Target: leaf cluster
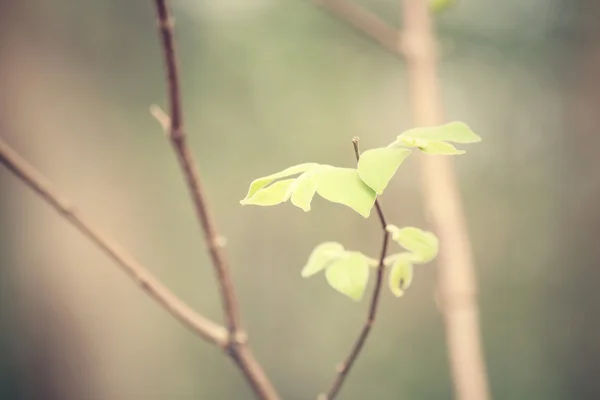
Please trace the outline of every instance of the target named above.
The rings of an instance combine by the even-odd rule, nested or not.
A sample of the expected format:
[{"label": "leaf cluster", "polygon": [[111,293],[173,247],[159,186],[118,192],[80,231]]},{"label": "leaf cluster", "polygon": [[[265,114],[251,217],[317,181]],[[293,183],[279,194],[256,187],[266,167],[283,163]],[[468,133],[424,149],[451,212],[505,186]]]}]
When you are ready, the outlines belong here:
[{"label": "leaf cluster", "polygon": [[[247,195],[240,203],[244,205],[273,206],[290,200],[293,205],[307,212],[311,210],[311,202],[316,194],[328,201],[347,206],[365,218],[369,216],[378,196],[382,194],[399,167],[415,149],[429,155],[447,156],[465,154],[464,150],[458,149],[451,143],[466,144],[480,142],[481,138],[462,122],[452,122],[443,125],[410,129],[397,136],[396,140],[387,146],[366,151],[360,156],[356,168],[347,168],[315,163],[304,163],[287,168],[279,172],[256,179],[251,183]],[[369,277],[370,267],[377,267],[379,262],[359,252],[346,250],[341,244],[334,242],[324,242],[314,249],[301,273],[302,277],[309,277],[323,270],[327,281],[333,288],[355,300],[362,299]],[[399,228],[389,224],[386,228],[394,241],[406,250],[386,257],[383,264],[390,267],[388,279],[390,289],[395,296],[402,296],[412,281],[414,265],[427,263],[434,259],[439,249],[439,242],[434,234],[414,227]]]}]

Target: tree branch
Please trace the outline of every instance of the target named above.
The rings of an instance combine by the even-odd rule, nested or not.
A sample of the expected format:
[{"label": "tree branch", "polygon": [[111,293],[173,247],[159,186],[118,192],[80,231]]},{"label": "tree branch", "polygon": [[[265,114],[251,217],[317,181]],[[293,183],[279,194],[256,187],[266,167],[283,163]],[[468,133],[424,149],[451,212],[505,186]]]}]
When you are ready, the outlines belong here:
[{"label": "tree branch", "polygon": [[209,212],[196,164],[187,144],[183,123],[181,100],[181,93],[178,68],[173,30],[173,20],[169,14],[165,0],[156,0],[155,2],[166,67],[168,94],[170,113],[170,125],[168,133],[186,181],[194,206],[195,211],[199,220],[216,274],[220,289],[227,327],[232,335],[238,332],[240,325],[239,311],[228,264],[219,244],[219,238],[212,217]]},{"label": "tree branch", "polygon": [[[368,312],[367,318],[346,360],[339,365],[337,369],[337,374],[327,394],[321,394],[318,400],[333,400],[338,393],[362,349],[373,325],[378,311],[385,268],[384,261],[386,257],[389,240],[389,233],[386,229],[387,223],[379,202],[376,198],[375,205],[376,209],[383,233],[382,245],[376,273],[376,280]],[[357,161],[360,159],[360,153],[358,143],[358,137],[353,137],[353,143]]]},{"label": "tree branch", "polygon": [[169,137],[183,173],[202,229],[219,285],[226,323],[229,333],[228,351],[231,357],[237,364],[258,397],[265,400],[278,400],[278,395],[260,365],[253,356],[246,342],[246,336],[242,329],[239,313],[239,309],[227,260],[222,249],[222,241],[217,233],[212,217],[208,210],[206,199],[197,168],[191,152],[187,144],[183,123],[180,82],[173,29],[173,20],[170,14],[165,0],[155,0],[159,31],[162,42],[166,71],[167,89],[169,101],[170,117]]},{"label": "tree branch", "polygon": [[52,186],[53,185],[33,167],[22,158],[0,138],[0,162],[5,165],[8,169],[51,206],[61,215],[115,261],[126,274],[130,276],[137,285],[184,325],[203,338],[222,348],[226,347],[228,341],[227,332],[225,328],[195,312],[155,278],[151,273],[118,245],[113,239],[106,236],[93,226],[71,205],[69,201],[61,197]]},{"label": "tree branch", "polygon": [[[434,230],[440,238],[439,269],[440,273],[438,295],[445,322],[447,344],[457,400],[485,400],[490,398],[484,360],[481,349],[475,275],[470,242],[454,167],[451,158],[420,155],[424,202]],[[426,0],[402,0],[403,32],[403,50],[406,61],[413,120],[415,126],[438,125],[444,121],[437,74],[437,59],[432,21]]]},{"label": "tree branch", "polygon": [[326,9],[339,18],[379,43],[394,54],[401,54],[401,42],[397,30],[391,27],[378,17],[352,1],[344,0],[311,0],[316,4]]}]

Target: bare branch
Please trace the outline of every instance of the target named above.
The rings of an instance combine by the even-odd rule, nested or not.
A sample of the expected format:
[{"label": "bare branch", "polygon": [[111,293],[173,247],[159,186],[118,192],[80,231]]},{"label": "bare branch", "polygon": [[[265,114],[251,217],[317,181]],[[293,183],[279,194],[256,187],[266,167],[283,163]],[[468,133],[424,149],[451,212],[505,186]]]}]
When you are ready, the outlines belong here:
[{"label": "bare branch", "polygon": [[351,0],[311,0],[316,4],[321,6],[329,11],[342,20],[346,22],[382,45],[394,54],[400,54],[401,50],[399,36],[396,29],[388,25],[378,17],[365,9]]},{"label": "bare branch", "polygon": [[[327,394],[321,394],[317,400],[333,400],[338,393],[362,349],[373,325],[375,321],[378,309],[381,293],[385,268],[384,261],[387,254],[389,239],[389,233],[386,229],[387,223],[381,207],[379,201],[375,200],[375,205],[377,213],[383,232],[382,246],[377,268],[375,285],[371,299],[367,318],[358,337],[345,361],[340,364],[337,369],[337,374]],[[354,136],[353,142],[357,163],[360,157],[360,153],[358,144],[359,138]]]},{"label": "bare branch", "polygon": [[[441,246],[438,265],[440,272],[439,293],[445,321],[447,342],[453,379],[456,391],[456,398],[462,400],[485,400],[490,398],[484,360],[481,349],[475,275],[470,242],[454,167],[450,158],[420,155],[424,202],[434,230],[439,237]],[[437,61],[433,27],[426,0],[402,0],[403,32],[403,48],[406,61],[414,126],[437,125],[444,122],[437,72]]]},{"label": "bare branch", "polygon": [[239,310],[228,263],[222,248],[223,240],[218,234],[207,205],[206,198],[200,179],[197,167],[187,143],[183,123],[183,115],[181,101],[181,92],[178,67],[173,29],[173,20],[170,14],[165,0],[155,0],[159,31],[161,37],[165,63],[170,113],[170,123],[169,136],[183,173],[202,229],[219,285],[226,323],[229,333],[229,354],[242,371],[258,398],[266,400],[274,400],[279,399],[277,393],[259,364],[253,356],[246,342],[246,336],[242,329],[239,314]]},{"label": "bare branch", "polygon": [[239,312],[228,264],[220,246],[215,226],[208,208],[196,164],[187,144],[183,123],[183,114],[181,104],[181,93],[178,68],[173,30],[173,20],[169,13],[165,0],[155,0],[159,30],[161,37],[166,67],[170,116],[170,123],[169,136],[186,180],[189,191],[193,201],[195,210],[203,231],[212,262],[218,279],[227,327],[232,335],[238,331],[240,324]]},{"label": "bare branch", "polygon": [[0,138],[0,162],[5,166],[68,221],[73,225],[115,261],[134,281],[137,285],[184,325],[203,338],[222,348],[227,347],[228,337],[225,328],[202,316],[194,311],[163,285],[138,262],[118,245],[113,239],[106,236],[93,226],[65,199],[60,196],[52,186],[51,183],[4,142]]}]

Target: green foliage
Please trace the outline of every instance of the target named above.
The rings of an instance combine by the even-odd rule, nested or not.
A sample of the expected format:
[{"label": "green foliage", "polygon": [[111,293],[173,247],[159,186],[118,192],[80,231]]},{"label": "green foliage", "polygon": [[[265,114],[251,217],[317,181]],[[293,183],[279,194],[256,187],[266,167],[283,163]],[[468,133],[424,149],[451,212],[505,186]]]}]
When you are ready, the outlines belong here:
[{"label": "green foliage", "polygon": [[[278,179],[284,178],[301,173],[305,172],[319,165],[315,163],[304,163],[286,169],[277,173],[260,178],[253,181],[250,186],[248,193],[245,198],[245,199],[241,201],[241,204],[255,204],[250,201],[254,196],[257,192],[272,182]],[[263,204],[256,204],[257,205],[265,205]]]},{"label": "green foliage", "polygon": [[357,170],[349,168],[339,168],[329,167],[318,172],[313,177],[317,184],[317,193],[325,199],[335,203],[343,204],[351,208],[364,217],[368,217],[376,199],[376,194],[373,189],[366,185],[360,178]]},{"label": "green foliage", "polygon": [[388,282],[391,292],[398,297],[402,296],[411,283],[413,278],[413,265],[426,263],[434,259],[439,250],[439,240],[434,234],[414,227],[399,228],[394,225],[389,225],[385,228],[392,235],[392,240],[398,243],[408,251],[395,254],[387,257],[384,262],[387,265],[391,265]]},{"label": "green foliage", "polygon": [[459,1],[457,0],[429,0],[429,6],[431,10],[435,13],[439,13],[445,10],[454,5]]},{"label": "green foliage", "polygon": [[307,263],[302,270],[301,275],[304,277],[309,277],[325,269],[326,280],[333,288],[355,300],[360,300],[364,293],[369,277],[369,267],[373,260],[359,252],[345,250],[341,244],[334,242],[326,242],[317,246],[311,254]]},{"label": "green foliage", "polygon": [[[300,164],[252,181],[246,196],[240,203],[244,205],[272,206],[291,200],[292,204],[306,212],[310,210],[315,193],[331,202],[347,206],[365,218],[369,217],[378,195],[382,194],[399,167],[412,152],[411,148],[417,148],[426,154],[437,155],[456,155],[466,153],[450,143],[466,144],[480,142],[481,138],[462,122],[452,122],[443,125],[410,129],[399,135],[395,141],[386,147],[368,150],[361,155],[356,168],[344,168],[314,163]],[[362,298],[369,278],[370,267],[377,267],[379,263],[359,252],[345,250],[341,244],[334,242],[325,242],[314,249],[301,273],[302,277],[309,277],[323,270],[329,284],[338,291],[357,301]],[[388,279],[390,289],[395,296],[402,296],[413,280],[413,265],[427,263],[435,258],[439,250],[439,242],[435,234],[413,227],[399,228],[393,224],[386,227],[392,239],[407,251],[388,256],[384,261],[384,266],[390,267]]]},{"label": "green foliage", "polygon": [[378,148],[366,151],[360,157],[358,164],[358,173],[361,179],[380,196],[398,168],[406,158],[410,155],[411,151],[407,149],[394,147],[386,147],[384,148]]},{"label": "green foliage", "polygon": [[[311,209],[310,205],[315,193],[327,200],[348,206],[364,217],[368,217],[376,199],[376,193],[361,180],[356,169],[350,168],[341,168],[311,163],[309,164],[301,164],[271,175],[257,179],[253,181],[246,197],[239,203],[246,205],[271,206],[287,201],[291,198],[293,204],[307,212]],[[303,172],[297,179],[275,180],[286,177]]]},{"label": "green foliage", "polygon": [[386,230],[392,234],[392,239],[411,253],[410,261],[417,263],[426,263],[434,259],[438,252],[439,248],[439,240],[433,233],[422,230],[418,228],[412,227],[399,228],[394,225],[387,225]]},{"label": "green foliage", "polygon": [[410,286],[413,278],[413,264],[411,260],[412,253],[403,252],[387,258],[391,261],[391,268],[388,277],[388,283],[391,291],[397,298],[403,295],[405,290]]},{"label": "green foliage", "polygon": [[456,155],[465,153],[465,151],[456,149],[450,142],[464,144],[480,142],[481,138],[477,135],[465,124],[461,122],[451,122],[440,126],[415,128],[408,130],[402,133],[392,145],[393,146],[417,147],[423,152],[434,155]]},{"label": "green foliage", "polygon": [[341,257],[345,252],[344,248],[341,244],[334,242],[324,242],[316,247],[310,255],[307,263],[301,271],[301,276],[305,278],[309,277],[319,272]]}]

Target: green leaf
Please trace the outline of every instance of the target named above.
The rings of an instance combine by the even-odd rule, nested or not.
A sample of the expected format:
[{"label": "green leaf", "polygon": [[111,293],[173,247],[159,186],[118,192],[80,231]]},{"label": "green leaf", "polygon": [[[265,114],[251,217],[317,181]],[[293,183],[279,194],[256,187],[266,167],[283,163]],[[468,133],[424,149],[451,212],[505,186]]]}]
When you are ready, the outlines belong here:
[{"label": "green leaf", "polygon": [[300,275],[305,278],[313,275],[324,269],[336,260],[345,255],[344,247],[340,244],[335,242],[325,242],[315,247],[310,256],[307,263],[303,268]]},{"label": "green leaf", "polygon": [[388,281],[391,292],[397,297],[403,296],[405,290],[410,286],[414,275],[413,266],[410,259],[411,253],[400,253],[395,259],[388,276]]},{"label": "green leaf", "polygon": [[309,175],[305,173],[298,178],[296,180],[291,198],[292,203],[306,212],[310,211],[311,207],[310,204],[313,198],[317,188],[317,183],[311,179]]},{"label": "green leaf", "polygon": [[358,164],[358,173],[361,179],[380,196],[398,168],[406,158],[410,155],[411,151],[404,148],[390,147],[378,148],[366,151],[360,156]]},{"label": "green leaf", "polygon": [[439,240],[434,234],[414,227],[406,227],[401,229],[394,225],[389,225],[385,228],[392,234],[392,239],[397,242],[403,247],[412,253],[411,261],[415,263],[426,263],[434,259],[438,252],[439,248]]},{"label": "green leaf", "polygon": [[305,172],[320,165],[319,164],[313,163],[304,163],[294,166],[290,167],[284,170],[264,177],[258,178],[251,183],[249,190],[246,196],[240,203],[243,204],[256,204],[248,201],[250,199],[260,190],[275,180],[298,174]]},{"label": "green leaf", "polygon": [[333,288],[342,293],[357,301],[361,299],[365,291],[369,276],[369,267],[367,259],[361,252],[347,252],[344,256],[336,260],[326,269],[325,273],[327,281]]},{"label": "green leaf", "polygon": [[428,154],[435,155],[458,155],[466,153],[464,150],[459,150],[455,148],[452,144],[444,142],[433,141],[429,141],[423,146],[418,147],[423,151]]},{"label": "green leaf", "polygon": [[421,139],[429,141],[444,141],[458,143],[473,143],[481,141],[481,137],[474,133],[465,123],[461,122],[455,121],[443,125],[410,129],[398,136],[398,140],[402,140],[402,138],[416,139],[417,140]]},{"label": "green leaf", "polygon": [[317,193],[326,200],[348,206],[364,217],[368,217],[376,199],[376,193],[361,180],[356,169],[346,168],[340,168],[327,166],[326,168],[321,168],[313,173],[311,173],[311,178],[317,183]]},{"label": "green leaf", "polygon": [[267,187],[258,191],[251,197],[241,201],[241,205],[250,205],[269,206],[279,204],[288,200],[291,194],[290,188],[291,188],[296,179],[288,179],[286,180],[278,181]]},{"label": "green leaf", "polygon": [[430,0],[429,2],[429,6],[432,12],[437,13],[441,12],[457,3],[457,0]]}]

